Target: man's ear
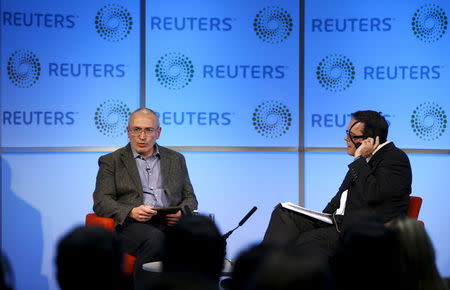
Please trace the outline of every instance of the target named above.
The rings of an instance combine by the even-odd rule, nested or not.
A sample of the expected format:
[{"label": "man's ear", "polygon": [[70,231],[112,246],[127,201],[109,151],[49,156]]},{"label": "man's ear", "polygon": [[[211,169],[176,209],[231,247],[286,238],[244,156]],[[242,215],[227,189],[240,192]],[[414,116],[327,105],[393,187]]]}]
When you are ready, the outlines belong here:
[{"label": "man's ear", "polygon": [[128,138],[130,138],[130,130],[128,126],[126,126],[126,130]]},{"label": "man's ear", "polygon": [[159,139],[160,135],[161,135],[162,127],[158,127],[157,132],[157,138],[155,139]]}]

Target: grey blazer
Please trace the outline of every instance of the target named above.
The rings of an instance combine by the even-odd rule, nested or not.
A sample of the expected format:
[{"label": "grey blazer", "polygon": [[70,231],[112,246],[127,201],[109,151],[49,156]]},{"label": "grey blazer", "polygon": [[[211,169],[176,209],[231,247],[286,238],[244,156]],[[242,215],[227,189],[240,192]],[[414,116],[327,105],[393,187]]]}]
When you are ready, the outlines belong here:
[{"label": "grey blazer", "polygon": [[[119,149],[114,152],[101,156],[98,161],[99,167],[94,194],[94,204],[93,208],[95,213],[100,216],[113,218],[117,224],[123,224],[131,209],[143,204],[143,191],[136,163],[133,157],[130,144]],[[163,186],[169,202],[169,206],[181,206],[184,212],[186,206],[191,210],[197,209],[198,203],[192,186],[189,177],[184,156],[175,151],[158,145],[161,161],[161,173],[163,180]]]}]

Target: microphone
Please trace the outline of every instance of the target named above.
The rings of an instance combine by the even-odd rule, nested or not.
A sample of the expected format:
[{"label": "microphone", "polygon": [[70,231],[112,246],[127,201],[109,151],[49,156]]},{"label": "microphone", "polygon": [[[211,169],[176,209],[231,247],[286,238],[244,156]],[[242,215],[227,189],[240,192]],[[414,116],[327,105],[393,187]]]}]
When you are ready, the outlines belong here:
[{"label": "microphone", "polygon": [[255,205],[244,217],[239,223],[238,226],[228,232],[221,237],[226,240],[234,231],[235,230],[239,227],[243,225],[257,209],[257,208]]},{"label": "microphone", "polygon": [[246,222],[251,215],[253,215],[253,214],[257,209],[257,208],[255,205],[247,214],[239,223],[238,225],[241,226]]}]

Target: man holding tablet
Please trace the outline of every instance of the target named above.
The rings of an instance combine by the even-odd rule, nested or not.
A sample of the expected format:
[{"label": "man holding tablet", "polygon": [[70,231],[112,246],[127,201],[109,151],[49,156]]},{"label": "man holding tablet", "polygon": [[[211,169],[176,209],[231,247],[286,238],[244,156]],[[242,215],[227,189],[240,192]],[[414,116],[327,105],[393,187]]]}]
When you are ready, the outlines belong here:
[{"label": "man holding tablet", "polygon": [[188,213],[197,208],[197,200],[190,181],[184,157],[182,154],[156,144],[156,140],[160,137],[161,129],[158,117],[153,110],[142,108],[131,113],[126,130],[130,141],[128,145],[99,158],[99,167],[94,194],[94,210],[97,215],[114,219],[116,224],[116,230],[121,238],[125,252],[137,257],[134,274],[135,289],[147,289],[149,273],[142,269],[142,264],[162,259],[161,255],[165,230],[177,223],[183,214]]}]

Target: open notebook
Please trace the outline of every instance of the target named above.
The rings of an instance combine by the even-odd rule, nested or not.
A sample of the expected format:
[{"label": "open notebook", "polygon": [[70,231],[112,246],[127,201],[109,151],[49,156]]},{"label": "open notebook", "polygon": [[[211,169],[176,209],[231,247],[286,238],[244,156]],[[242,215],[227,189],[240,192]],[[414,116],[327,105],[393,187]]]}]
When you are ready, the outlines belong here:
[{"label": "open notebook", "polygon": [[330,224],[333,224],[332,217],[332,215],[327,213],[318,212],[313,210],[307,209],[298,205],[294,204],[290,202],[283,202],[285,203],[281,203],[282,207],[314,218]]}]

